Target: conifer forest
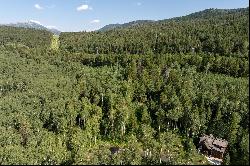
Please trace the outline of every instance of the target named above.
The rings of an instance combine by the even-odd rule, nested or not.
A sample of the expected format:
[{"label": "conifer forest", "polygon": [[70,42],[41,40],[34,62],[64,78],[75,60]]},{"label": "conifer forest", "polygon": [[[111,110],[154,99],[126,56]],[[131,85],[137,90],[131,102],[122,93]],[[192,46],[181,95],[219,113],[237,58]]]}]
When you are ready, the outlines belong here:
[{"label": "conifer forest", "polygon": [[[249,165],[249,7],[236,9],[209,9],[186,16],[113,29],[104,31],[83,32],[62,32],[59,37],[46,30],[0,26],[0,165],[25,164],[46,165],[167,165],[208,165],[208,160],[196,149],[202,134],[210,134],[228,141],[228,147],[222,164],[229,165]],[[120,153],[112,153],[110,147],[120,147]]]}]

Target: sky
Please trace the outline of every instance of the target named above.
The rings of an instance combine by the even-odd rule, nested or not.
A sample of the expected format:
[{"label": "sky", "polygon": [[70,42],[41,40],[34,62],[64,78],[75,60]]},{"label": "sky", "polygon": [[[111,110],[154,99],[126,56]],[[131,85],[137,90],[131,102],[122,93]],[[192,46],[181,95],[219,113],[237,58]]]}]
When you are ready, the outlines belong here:
[{"label": "sky", "polygon": [[182,16],[206,9],[211,8],[225,9],[244,8],[249,6],[249,0],[0,0],[0,24],[23,22],[32,20],[45,26],[57,28],[62,31],[90,31],[99,29],[104,26],[109,24],[124,23],[137,20],[159,20]]}]

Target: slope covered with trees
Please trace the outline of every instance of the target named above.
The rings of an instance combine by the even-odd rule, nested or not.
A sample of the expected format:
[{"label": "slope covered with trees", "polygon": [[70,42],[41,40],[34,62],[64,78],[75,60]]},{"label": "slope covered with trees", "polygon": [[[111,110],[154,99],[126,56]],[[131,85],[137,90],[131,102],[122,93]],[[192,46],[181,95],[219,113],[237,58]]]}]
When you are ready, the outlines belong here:
[{"label": "slope covered with trees", "polygon": [[26,46],[30,48],[48,48],[50,47],[51,39],[53,35],[53,34],[47,31],[43,30],[38,30],[26,28],[20,28],[8,26],[0,26],[0,43],[1,45],[12,44],[21,44]]},{"label": "slope covered with trees", "polygon": [[[224,164],[232,164],[249,165],[249,72],[247,51],[248,46],[247,25],[248,9],[230,10],[213,15],[214,20],[206,15],[198,19],[196,15],[182,20],[166,20],[161,23],[132,27],[104,32],[78,33],[63,33],[59,41],[50,34],[39,31],[27,30],[25,37],[22,33],[25,29],[3,29],[0,34],[9,40],[0,43],[0,90],[0,165],[11,164],[160,164],[208,164],[204,156],[198,153],[196,146],[202,133],[209,134],[228,140],[229,144],[228,151],[224,160]],[[187,50],[193,43],[200,42],[200,47],[195,47],[195,54]],[[119,147],[124,150],[119,153],[112,154],[109,147]],[[233,52],[237,40],[245,42],[246,46],[239,47]],[[147,34],[154,34],[158,31],[156,41]],[[191,34],[190,42],[181,43],[189,39],[182,35]],[[227,43],[219,53],[217,47]],[[209,39],[222,35],[219,41]],[[60,43],[60,48],[51,47],[51,42],[54,46]],[[43,40],[39,40],[32,35],[39,35]],[[200,41],[201,37],[207,37],[206,41]],[[8,39],[13,34],[18,37]],[[230,24],[226,27],[218,24]],[[210,43],[216,47],[209,47]],[[210,13],[214,10],[205,10]],[[178,43],[173,46],[172,42]]]},{"label": "slope covered with trees", "polygon": [[141,25],[150,23],[154,23],[154,21],[152,20],[136,20],[138,21],[133,21],[128,23],[120,24],[111,24],[107,25],[102,28],[96,31],[98,31],[103,32],[115,29],[122,28],[127,28],[129,27]]},{"label": "slope covered with trees", "polygon": [[61,50],[66,50],[72,53],[76,52],[93,53],[97,52],[107,54],[111,53],[146,54],[156,53],[160,54],[167,53],[188,53],[192,52],[192,47],[196,53],[212,53],[226,56],[243,57],[247,58],[249,41],[248,35],[249,33],[248,26],[249,28],[249,8],[245,8],[238,10],[206,10],[199,13],[201,17],[199,20],[197,14],[177,19],[172,19],[149,24],[134,26],[126,28],[111,30],[107,32],[98,32],[86,33],[82,32],[70,33],[64,33],[60,36],[61,46]]}]

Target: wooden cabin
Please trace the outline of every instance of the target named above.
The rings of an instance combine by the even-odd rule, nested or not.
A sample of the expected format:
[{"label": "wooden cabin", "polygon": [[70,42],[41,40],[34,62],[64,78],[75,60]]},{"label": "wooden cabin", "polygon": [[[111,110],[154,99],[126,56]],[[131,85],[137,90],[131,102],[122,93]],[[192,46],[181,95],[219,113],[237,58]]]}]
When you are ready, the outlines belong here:
[{"label": "wooden cabin", "polygon": [[201,150],[199,151],[208,157],[213,157],[211,158],[219,159],[221,162],[223,158],[227,148],[228,144],[227,140],[216,138],[211,134],[209,135],[202,135],[200,138],[199,144],[199,148],[197,149]]}]

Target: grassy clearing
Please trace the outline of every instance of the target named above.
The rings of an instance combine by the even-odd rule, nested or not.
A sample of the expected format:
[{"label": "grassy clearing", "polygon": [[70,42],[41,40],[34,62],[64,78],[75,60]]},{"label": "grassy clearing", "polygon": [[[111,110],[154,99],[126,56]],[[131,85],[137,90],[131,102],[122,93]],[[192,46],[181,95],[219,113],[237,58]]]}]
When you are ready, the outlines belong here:
[{"label": "grassy clearing", "polygon": [[53,35],[53,37],[51,43],[51,49],[56,50],[58,50],[59,46],[59,36],[57,35]]}]

